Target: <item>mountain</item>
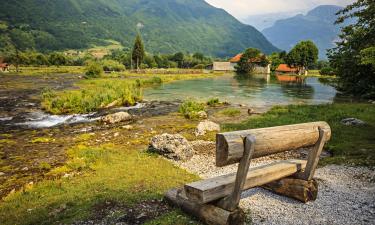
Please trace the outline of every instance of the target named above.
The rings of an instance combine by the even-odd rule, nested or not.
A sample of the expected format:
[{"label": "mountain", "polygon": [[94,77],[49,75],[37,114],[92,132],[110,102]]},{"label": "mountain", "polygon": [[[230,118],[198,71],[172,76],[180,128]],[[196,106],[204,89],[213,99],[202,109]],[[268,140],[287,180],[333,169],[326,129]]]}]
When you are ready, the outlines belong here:
[{"label": "mountain", "polygon": [[7,25],[7,37],[3,36],[3,42],[0,47],[4,47],[5,40],[12,41],[23,48],[33,47],[41,51],[71,49],[82,49],[94,44],[103,44],[109,39],[119,41],[126,47],[130,47],[134,40],[137,28],[141,31],[147,51],[155,53],[170,53],[179,51],[200,52],[217,56],[231,56],[249,47],[258,48],[267,53],[278,51],[256,28],[241,23],[225,11],[214,7],[202,0],[2,0],[0,11],[0,21],[5,21]]},{"label": "mountain", "polygon": [[295,11],[291,12],[270,13],[263,14],[253,15],[248,16],[240,20],[244,23],[253,26],[257,29],[259,30],[263,30],[272,26],[273,26],[276,21],[283,19],[290,18],[292,14],[293,15],[296,15],[300,13],[300,11]]},{"label": "mountain", "polygon": [[340,28],[344,25],[335,25],[334,23],[337,17],[335,14],[343,7],[331,5],[321,5],[310,11],[305,15],[300,14],[290,18],[276,21],[272,27],[264,29],[262,32],[274,45],[284,50],[289,50],[297,43],[302,40],[311,40],[315,42],[319,49],[319,58],[326,58],[326,54],[327,50],[335,46],[335,42],[338,38],[338,34],[340,33]]}]

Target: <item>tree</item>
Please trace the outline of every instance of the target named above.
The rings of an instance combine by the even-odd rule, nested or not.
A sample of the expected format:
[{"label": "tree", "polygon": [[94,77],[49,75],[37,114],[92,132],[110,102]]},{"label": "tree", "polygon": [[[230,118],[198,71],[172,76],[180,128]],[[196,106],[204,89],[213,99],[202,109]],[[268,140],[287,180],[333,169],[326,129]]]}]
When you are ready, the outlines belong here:
[{"label": "tree", "polygon": [[184,54],[181,52],[177,52],[179,53],[174,54],[171,59],[173,61],[177,63],[179,68],[182,68],[184,60]]},{"label": "tree", "polygon": [[[271,71],[275,71],[278,67],[280,64],[284,64],[286,62],[284,61],[285,55],[281,55],[283,54],[281,53],[274,52],[276,53],[272,53],[269,57],[271,62]],[[285,54],[285,53],[286,52],[282,53]]]},{"label": "tree", "polygon": [[145,56],[145,51],[144,46],[140,33],[138,33],[135,40],[132,54],[132,58],[135,63],[136,63],[137,69],[138,70],[140,65],[143,61],[143,59]]},{"label": "tree", "polygon": [[339,24],[350,18],[356,18],[356,22],[343,28],[340,35],[340,41],[336,43],[337,47],[330,50],[328,55],[331,65],[335,70],[339,79],[338,87],[341,91],[367,98],[375,98],[375,68],[374,64],[375,60],[375,18],[374,14],[375,8],[375,1],[365,0],[358,0],[337,13],[339,17],[336,23]]},{"label": "tree", "polygon": [[252,73],[254,70],[256,64],[258,64],[262,66],[266,66],[269,62],[265,55],[261,53],[262,52],[258,49],[253,48],[249,48],[245,50],[245,51],[242,55],[236,67],[236,72],[239,73]]},{"label": "tree", "polygon": [[309,67],[317,62],[318,58],[319,51],[317,47],[312,41],[308,40],[309,41],[302,41],[295,46],[294,47],[287,55],[286,57],[286,61],[289,66],[296,67],[298,70],[299,74],[308,69]]}]

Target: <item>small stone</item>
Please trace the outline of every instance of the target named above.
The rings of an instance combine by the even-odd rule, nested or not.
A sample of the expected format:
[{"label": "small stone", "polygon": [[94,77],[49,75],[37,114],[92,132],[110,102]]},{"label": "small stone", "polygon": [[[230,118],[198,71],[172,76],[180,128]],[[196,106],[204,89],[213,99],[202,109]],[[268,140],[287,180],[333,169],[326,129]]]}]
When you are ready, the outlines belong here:
[{"label": "small stone", "polygon": [[196,137],[197,136],[204,135],[208,132],[211,131],[220,131],[220,125],[208,120],[206,120],[204,121],[199,123],[195,132]]},{"label": "small stone", "polygon": [[348,126],[363,125],[365,124],[365,122],[356,118],[348,118],[341,120],[341,123]]},{"label": "small stone", "polygon": [[29,170],[28,167],[24,167],[23,169],[22,167],[22,171],[28,171]]},{"label": "small stone", "polygon": [[101,120],[106,123],[112,124],[120,122],[128,121],[132,119],[132,117],[129,113],[125,112],[117,112],[119,113],[110,114],[106,116],[104,116]]},{"label": "small stone", "polygon": [[114,135],[114,137],[118,137],[119,136],[119,132],[116,132]]},{"label": "small stone", "polygon": [[123,129],[128,130],[132,130],[133,128],[134,127],[130,125],[129,125],[122,126]]},{"label": "small stone", "polygon": [[6,173],[0,172],[0,176],[4,176],[5,174]]},{"label": "small stone", "polygon": [[207,113],[204,111],[199,111],[197,114],[198,118],[203,119],[207,119],[208,117]]}]

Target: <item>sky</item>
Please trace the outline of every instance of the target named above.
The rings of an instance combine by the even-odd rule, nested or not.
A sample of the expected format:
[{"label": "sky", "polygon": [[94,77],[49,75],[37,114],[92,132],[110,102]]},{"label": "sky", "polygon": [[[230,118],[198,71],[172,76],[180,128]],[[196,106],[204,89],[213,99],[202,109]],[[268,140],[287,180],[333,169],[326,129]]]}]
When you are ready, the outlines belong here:
[{"label": "sky", "polygon": [[275,13],[296,12],[304,13],[320,5],[336,5],[345,6],[355,1],[356,0],[205,0],[210,4],[216,7],[225,9],[228,12],[237,18],[240,19],[246,18],[247,16],[265,14]]}]

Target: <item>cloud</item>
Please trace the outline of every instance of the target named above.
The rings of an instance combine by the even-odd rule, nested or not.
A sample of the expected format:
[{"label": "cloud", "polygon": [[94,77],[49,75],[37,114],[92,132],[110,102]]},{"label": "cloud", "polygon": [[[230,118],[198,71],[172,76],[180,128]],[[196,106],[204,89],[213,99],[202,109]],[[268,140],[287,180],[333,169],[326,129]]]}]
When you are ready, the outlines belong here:
[{"label": "cloud", "polygon": [[345,6],[355,1],[353,0],[205,0],[210,4],[216,7],[225,9],[227,11],[237,18],[242,18],[246,17],[250,15],[255,15],[272,13],[297,12],[305,12],[319,5],[336,5]]}]

